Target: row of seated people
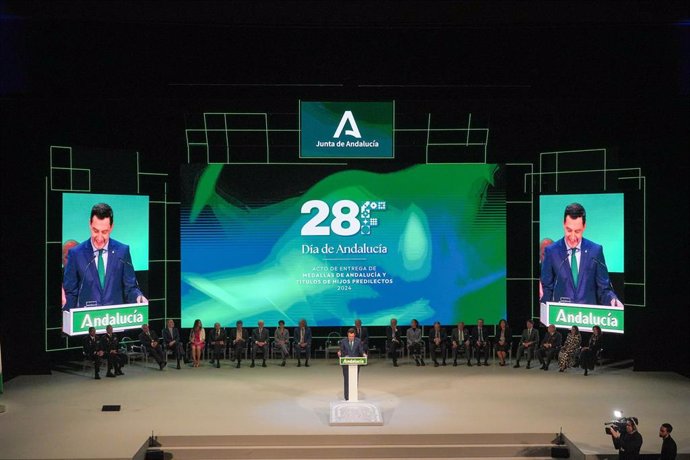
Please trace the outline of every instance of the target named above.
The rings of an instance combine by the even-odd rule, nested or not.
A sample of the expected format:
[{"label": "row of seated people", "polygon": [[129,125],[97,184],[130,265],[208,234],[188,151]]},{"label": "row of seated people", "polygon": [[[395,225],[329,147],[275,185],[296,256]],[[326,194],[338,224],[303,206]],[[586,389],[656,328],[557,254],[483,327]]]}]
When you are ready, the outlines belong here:
[{"label": "row of seated people", "polygon": [[[446,365],[447,351],[451,349],[454,367],[461,353],[465,355],[470,367],[473,354],[478,365],[487,365],[491,347],[495,349],[501,366],[505,365],[506,356],[512,348],[512,337],[510,329],[505,320],[501,320],[493,337],[481,318],[475,327],[470,330],[461,321],[449,336],[437,321],[427,336],[429,352],[435,366]],[[203,349],[208,346],[214,365],[220,368],[220,358],[226,349],[230,348],[239,369],[244,353],[251,349],[251,367],[255,366],[257,355],[262,357],[262,366],[266,368],[266,359],[269,354],[271,333],[261,320],[250,333],[243,325],[242,321],[237,321],[236,326],[228,333],[216,323],[207,336],[200,320],[196,320],[189,336],[189,344],[194,368],[200,366]],[[538,358],[543,369],[547,370],[552,359],[558,354],[560,370],[564,371],[579,358],[585,370],[585,376],[593,366],[597,352],[601,347],[601,331],[597,326],[588,346],[583,347],[577,327],[567,337],[565,346],[561,346],[562,336],[551,325],[541,342],[533,321],[529,320],[518,343],[515,367],[520,367],[520,359],[526,355],[528,369],[534,357]],[[167,363],[167,352],[174,354],[179,370],[181,360],[187,363],[187,355],[178,330],[173,320],[168,320],[167,326],[162,332],[162,340],[145,324],[138,338],[149,355],[155,359],[162,370]],[[282,358],[281,366],[285,366],[292,344],[298,367],[302,366],[300,357],[305,356],[305,366],[309,368],[309,358],[311,354],[312,333],[303,318],[294,330],[292,338],[282,319],[274,332],[272,345]],[[396,368],[400,350],[405,347],[417,366],[424,366],[424,344],[422,331],[417,320],[412,321],[404,336],[406,344],[403,346],[402,333],[394,317],[386,331],[386,350]],[[362,342],[364,350],[368,353],[369,339],[367,328],[357,319],[354,326],[355,334]],[[85,353],[96,361],[101,359],[93,354],[103,350],[93,350],[92,339],[85,342]],[[119,359],[117,364],[120,374],[123,360]],[[99,366],[95,366],[97,375]],[[437,362],[440,356],[442,363]]]},{"label": "row of seated people", "polygon": [[[531,369],[531,362],[535,357],[539,360],[542,370],[547,371],[553,358],[558,357],[559,371],[562,372],[578,363],[583,367],[585,376],[593,368],[599,351],[603,349],[602,332],[599,326],[595,326],[587,344],[583,344],[581,335],[577,326],[573,326],[567,335],[564,344],[561,333],[557,332],[554,325],[550,325],[542,339],[532,320],[526,320],[526,326],[518,341],[515,368],[519,368],[523,355],[527,360],[527,369]],[[506,366],[506,356],[511,352],[513,345],[511,330],[505,320],[501,320],[494,335],[490,335],[489,329],[484,325],[484,321],[479,319],[476,327],[469,330],[462,321],[452,330],[450,338],[439,322],[434,323],[433,328],[428,335],[428,348],[435,367],[446,365],[446,358],[449,347],[452,352],[453,365],[457,366],[458,357],[463,353],[466,357],[468,366],[472,366],[471,359],[474,354],[477,365],[488,365],[488,355],[493,345],[501,366]],[[417,320],[413,319],[410,326],[405,332],[406,344],[409,356],[413,357],[417,366],[425,366],[424,360],[422,331]],[[402,333],[394,317],[387,329],[387,350],[394,366],[398,366],[397,362],[402,343]],[[440,355],[442,363],[437,362]]]},{"label": "row of seated people", "polygon": [[126,356],[121,351],[118,337],[113,332],[113,327],[109,324],[106,328],[106,333],[99,337],[94,327],[90,327],[87,335],[84,340],[83,349],[84,356],[94,362],[95,379],[100,379],[100,371],[101,365],[104,360],[107,362],[107,372],[106,376],[114,378],[119,375],[124,375],[122,368],[126,362]]},{"label": "row of seated people", "polygon": [[[290,355],[290,345],[293,344],[293,352],[297,360],[297,367],[302,367],[301,358],[305,358],[304,366],[309,368],[309,359],[311,352],[312,334],[304,319],[300,320],[299,325],[294,329],[292,338],[282,319],[275,330],[272,343],[269,329],[265,327],[264,321],[258,321],[257,327],[250,332],[244,326],[242,321],[237,321],[236,326],[228,332],[218,323],[210,330],[208,336],[200,320],[196,319],[189,335],[189,345],[191,352],[191,359],[193,367],[200,367],[204,348],[208,347],[212,357],[212,362],[216,367],[220,367],[220,359],[226,349],[230,349],[233,353],[237,368],[241,367],[242,358],[247,347],[251,346],[251,362],[250,367],[255,367],[255,360],[260,355],[262,359],[261,367],[266,367],[266,359],[268,358],[271,344],[280,352],[282,359],[281,366],[285,367],[287,359]],[[139,340],[146,350],[163,368],[166,357],[166,350],[173,354],[177,362],[177,369],[180,369],[180,361],[187,363],[187,359],[184,346],[181,341],[179,330],[175,327],[174,320],[167,320],[167,326],[162,332],[162,341],[146,325],[142,326],[142,332],[139,336]]]}]

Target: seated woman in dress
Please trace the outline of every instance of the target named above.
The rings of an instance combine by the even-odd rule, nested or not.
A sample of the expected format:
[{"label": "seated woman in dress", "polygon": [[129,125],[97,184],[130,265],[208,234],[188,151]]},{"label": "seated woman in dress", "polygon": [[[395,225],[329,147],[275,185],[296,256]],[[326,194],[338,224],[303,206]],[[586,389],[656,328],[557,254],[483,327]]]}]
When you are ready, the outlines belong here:
[{"label": "seated woman in dress", "polygon": [[417,320],[413,318],[411,322],[411,327],[407,329],[406,334],[407,340],[408,354],[414,358],[417,366],[425,366],[422,354],[422,333]]},{"label": "seated woman in dress", "polygon": [[597,324],[592,329],[592,334],[587,345],[581,348],[580,359],[580,364],[584,371],[584,375],[587,376],[589,370],[593,370],[595,365],[597,353],[602,349],[602,339],[603,337],[601,329]]},{"label": "seated woman in dress", "polygon": [[565,344],[562,347],[558,355],[559,367],[559,372],[564,372],[566,368],[572,367],[576,357],[580,349],[581,341],[581,337],[578,327],[574,325],[566,338]]},{"label": "seated woman in dress", "polygon": [[511,343],[512,338],[511,331],[505,319],[501,319],[497,328],[496,332],[495,341],[495,345],[496,353],[499,359],[499,366],[505,366],[506,364],[505,360],[508,353],[510,351],[512,342]]},{"label": "seated woman in dress", "polygon": [[193,367],[199,367],[201,360],[202,352],[205,345],[205,333],[200,319],[196,319],[193,326],[192,330],[190,332],[190,344],[192,353]]}]

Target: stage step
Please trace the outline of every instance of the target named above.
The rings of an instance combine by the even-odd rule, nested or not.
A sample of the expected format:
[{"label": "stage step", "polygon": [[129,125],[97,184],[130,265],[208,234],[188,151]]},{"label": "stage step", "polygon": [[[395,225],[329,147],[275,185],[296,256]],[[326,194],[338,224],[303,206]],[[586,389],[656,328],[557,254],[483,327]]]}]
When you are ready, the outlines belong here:
[{"label": "stage step", "polygon": [[224,436],[159,436],[156,441],[159,446],[148,450],[158,449],[175,459],[189,460],[216,459],[307,459],[311,460],[349,458],[378,459],[464,459],[537,459],[550,458],[553,434],[434,434],[428,435],[328,435]]}]

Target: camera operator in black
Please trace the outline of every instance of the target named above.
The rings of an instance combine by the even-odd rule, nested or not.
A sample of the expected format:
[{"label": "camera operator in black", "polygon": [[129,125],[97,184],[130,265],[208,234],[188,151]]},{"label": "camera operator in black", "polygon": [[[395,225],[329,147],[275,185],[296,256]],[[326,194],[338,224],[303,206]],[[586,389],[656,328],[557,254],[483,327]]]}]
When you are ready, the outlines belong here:
[{"label": "camera operator in black", "polygon": [[619,452],[619,459],[624,460],[629,460],[640,459],[640,451],[643,441],[642,437],[637,430],[637,426],[638,420],[634,417],[627,418],[624,432],[619,431],[615,426],[612,426],[610,432],[614,446]]}]

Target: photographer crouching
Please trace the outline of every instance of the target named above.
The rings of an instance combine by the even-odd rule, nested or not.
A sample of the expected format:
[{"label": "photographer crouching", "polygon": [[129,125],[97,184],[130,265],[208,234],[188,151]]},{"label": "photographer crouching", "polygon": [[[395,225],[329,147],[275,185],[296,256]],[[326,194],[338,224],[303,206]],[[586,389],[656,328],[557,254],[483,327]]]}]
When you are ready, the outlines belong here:
[{"label": "photographer crouching", "polygon": [[635,417],[631,417],[624,419],[625,426],[622,419],[620,423],[611,424],[613,425],[606,431],[611,435],[614,446],[619,452],[619,459],[624,460],[640,459],[640,451],[643,441],[642,437],[637,430],[638,419]]}]

